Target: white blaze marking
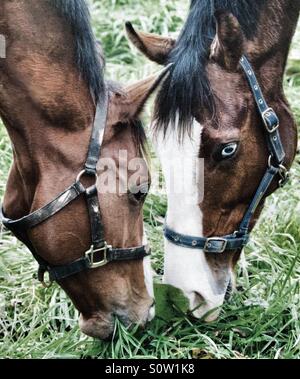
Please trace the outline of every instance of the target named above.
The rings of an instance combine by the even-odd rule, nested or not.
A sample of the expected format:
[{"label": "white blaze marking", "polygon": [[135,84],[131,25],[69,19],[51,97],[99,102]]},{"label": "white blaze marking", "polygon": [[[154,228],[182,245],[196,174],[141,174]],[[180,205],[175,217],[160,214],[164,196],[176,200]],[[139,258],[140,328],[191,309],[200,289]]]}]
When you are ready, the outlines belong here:
[{"label": "white blaze marking", "polygon": [[[192,128],[191,137],[186,133],[183,141],[179,144],[176,130],[171,127],[165,138],[160,134],[153,138],[157,153],[160,159],[166,183],[168,200],[168,209],[166,219],[167,225],[176,232],[197,237],[203,237],[203,214],[200,207],[203,197],[202,189],[196,178],[197,165],[201,142],[202,126],[195,121]],[[205,300],[204,305],[193,313],[196,317],[200,317],[210,310],[221,305],[224,299],[225,291],[220,289],[218,284],[207,261],[203,250],[195,250],[174,245],[165,239],[165,247],[164,282],[170,284],[183,290],[190,302],[190,308],[194,310],[199,304],[199,293]],[[184,191],[177,191],[177,186],[184,182]],[[216,317],[216,313],[207,319],[207,321]],[[172,186],[172,175],[174,175],[174,186]],[[172,166],[175,161],[176,171]],[[203,171],[199,174],[204,176]]]}]

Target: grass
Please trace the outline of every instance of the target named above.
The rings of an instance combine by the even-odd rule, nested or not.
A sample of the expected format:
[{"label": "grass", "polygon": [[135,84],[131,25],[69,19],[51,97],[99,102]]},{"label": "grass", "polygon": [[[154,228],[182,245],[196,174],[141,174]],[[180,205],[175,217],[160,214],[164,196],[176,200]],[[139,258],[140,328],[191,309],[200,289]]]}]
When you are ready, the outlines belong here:
[{"label": "grass", "polygon": [[[120,322],[116,323],[114,337],[111,343],[96,341],[81,334],[77,325],[78,314],[64,293],[57,286],[44,290],[33,277],[37,265],[23,246],[7,232],[2,233],[0,249],[0,357],[5,358],[109,358],[189,358],[196,356],[203,359],[218,358],[300,358],[300,193],[299,189],[300,169],[300,156],[298,155],[292,170],[292,180],[286,187],[270,197],[263,214],[253,234],[253,238],[237,268],[238,289],[230,301],[226,303],[218,320],[210,324],[204,324],[200,321],[193,321],[181,314],[174,321],[167,323],[155,318],[143,332],[137,328],[126,329]],[[180,28],[187,7],[180,0],[98,0],[93,3],[94,24],[97,35],[103,42],[107,57],[107,76],[125,82],[143,77],[157,70],[155,65],[147,61],[129,46],[124,34],[124,21],[128,19],[145,30],[166,34],[176,33]],[[162,220],[166,210],[166,198],[152,192],[145,207],[145,218],[147,230],[153,247],[153,266],[161,274],[163,261]],[[300,83],[300,28],[298,28],[289,62],[285,83],[287,96],[300,123],[300,103],[299,99]],[[2,197],[11,161],[10,143],[2,125],[0,135],[0,189]]]}]

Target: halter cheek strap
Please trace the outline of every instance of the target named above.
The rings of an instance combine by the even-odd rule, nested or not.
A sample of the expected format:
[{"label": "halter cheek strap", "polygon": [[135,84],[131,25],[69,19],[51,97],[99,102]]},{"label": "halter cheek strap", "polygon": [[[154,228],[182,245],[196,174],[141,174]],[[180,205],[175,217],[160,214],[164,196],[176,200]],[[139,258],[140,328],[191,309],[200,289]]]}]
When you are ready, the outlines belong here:
[{"label": "halter cheek strap", "polygon": [[[69,187],[48,204],[28,215],[18,220],[12,220],[4,216],[3,210],[1,210],[0,217],[3,225],[13,232],[31,251],[34,257],[39,264],[38,279],[45,285],[44,277],[45,271],[49,273],[50,282],[55,281],[59,281],[85,270],[103,266],[112,261],[123,261],[141,259],[150,254],[150,249],[148,245],[130,248],[114,248],[106,243],[105,239],[96,184],[97,178],[97,164],[100,156],[107,118],[109,96],[107,90],[104,99],[98,103],[86,162],[84,170],[79,174],[74,184]],[[90,221],[91,239],[91,246],[89,250],[85,252],[83,257],[75,261],[65,265],[55,266],[51,265],[39,255],[30,241],[27,235],[27,231],[44,222],[62,210],[80,196],[85,196]],[[88,188],[84,187],[80,180],[85,176],[95,177],[95,184]]]},{"label": "halter cheek strap", "polygon": [[269,107],[264,97],[260,86],[250,63],[244,55],[240,61],[241,66],[246,76],[255,100],[259,114],[263,122],[266,137],[267,145],[270,154],[268,162],[268,167],[246,212],[237,231],[230,235],[219,237],[212,237],[208,238],[202,237],[193,237],[175,232],[166,225],[164,229],[165,238],[172,243],[176,245],[193,249],[203,249],[205,253],[212,253],[217,254],[226,251],[242,249],[248,242],[250,238],[249,229],[251,220],[261,201],[266,194],[274,178],[279,175],[279,186],[281,187],[289,180],[289,174],[283,163],[285,158],[285,154],[279,131],[279,118],[273,109]]}]

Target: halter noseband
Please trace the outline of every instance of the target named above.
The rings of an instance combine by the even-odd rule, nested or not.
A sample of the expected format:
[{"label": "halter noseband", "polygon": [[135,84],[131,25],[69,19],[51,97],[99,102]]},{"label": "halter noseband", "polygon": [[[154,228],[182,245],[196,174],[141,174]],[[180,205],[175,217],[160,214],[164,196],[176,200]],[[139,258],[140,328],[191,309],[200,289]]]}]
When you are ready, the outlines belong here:
[{"label": "halter noseband", "polygon": [[251,220],[259,204],[265,195],[273,180],[278,174],[280,177],[279,186],[283,187],[289,179],[289,174],[283,163],[285,156],[285,152],[281,140],[279,130],[279,118],[273,109],[269,107],[265,99],[252,67],[247,58],[243,56],[240,61],[241,66],[245,73],[255,100],[260,115],[263,121],[265,128],[268,150],[270,154],[268,162],[268,168],[260,183],[252,201],[242,220],[238,230],[232,234],[221,237],[212,237],[208,238],[202,237],[195,237],[181,234],[174,231],[166,225],[164,229],[165,238],[175,245],[195,249],[202,249],[206,253],[212,253],[217,254],[229,250],[233,250],[242,249],[248,242],[250,237],[249,228]]},{"label": "halter noseband", "polygon": [[[45,272],[49,273],[50,282],[59,281],[85,270],[97,268],[103,266],[112,261],[122,261],[142,259],[150,254],[150,249],[148,245],[130,248],[112,248],[105,240],[97,188],[96,186],[97,176],[97,164],[99,160],[107,119],[109,96],[107,88],[104,99],[97,104],[96,113],[87,158],[84,169],[78,176],[74,184],[61,193],[52,201],[43,207],[28,215],[18,220],[12,220],[4,216],[3,209],[0,214],[1,220],[4,226],[10,230],[29,248],[39,265],[38,276],[39,281],[45,286],[44,276]],[[68,264],[57,266],[51,265],[42,258],[37,252],[27,236],[27,231],[44,222],[62,210],[81,195],[85,195],[89,215],[91,234],[91,246],[89,250],[85,252],[84,257]],[[85,188],[81,182],[83,176],[95,177],[95,183],[91,187]]]}]

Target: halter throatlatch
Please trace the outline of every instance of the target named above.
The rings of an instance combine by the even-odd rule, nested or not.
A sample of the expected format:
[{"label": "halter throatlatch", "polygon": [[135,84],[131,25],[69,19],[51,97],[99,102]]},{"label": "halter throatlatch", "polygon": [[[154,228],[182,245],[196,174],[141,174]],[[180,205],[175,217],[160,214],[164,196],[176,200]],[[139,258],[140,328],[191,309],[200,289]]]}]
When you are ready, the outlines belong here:
[{"label": "halter throatlatch", "polygon": [[249,230],[251,220],[261,201],[266,194],[274,178],[279,175],[279,186],[281,187],[285,185],[289,179],[289,172],[283,164],[285,157],[285,152],[281,140],[279,130],[279,118],[273,109],[269,107],[265,99],[252,67],[247,58],[243,56],[240,61],[241,66],[247,78],[257,106],[260,115],[262,119],[266,136],[268,150],[270,154],[268,161],[268,168],[260,183],[252,201],[242,220],[238,230],[230,235],[219,237],[212,237],[208,238],[202,237],[193,237],[175,232],[166,225],[164,229],[164,234],[167,240],[179,246],[195,249],[202,249],[206,253],[213,253],[217,254],[229,250],[235,250],[242,249],[248,242],[250,237]]},{"label": "halter throatlatch", "polygon": [[[97,164],[99,160],[107,119],[109,97],[108,90],[106,90],[104,99],[98,103],[86,162],[83,171],[79,173],[74,184],[69,187],[48,204],[32,213],[18,220],[12,220],[4,216],[4,212],[1,210],[1,220],[4,226],[13,232],[15,236],[23,242],[28,247],[39,264],[38,275],[38,279],[45,287],[49,286],[45,281],[44,276],[47,271],[49,274],[49,285],[54,281],[59,281],[85,270],[97,268],[105,265],[110,262],[115,261],[134,260],[141,259],[150,254],[150,249],[148,245],[130,248],[114,248],[106,243],[105,239],[97,188],[96,186],[97,178]],[[68,264],[57,266],[51,265],[40,256],[30,241],[27,235],[27,231],[44,222],[59,212],[76,199],[84,194],[86,200],[90,223],[91,237],[91,246],[82,258]],[[94,178],[94,184],[86,189],[81,182],[84,176]]]}]

